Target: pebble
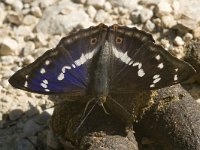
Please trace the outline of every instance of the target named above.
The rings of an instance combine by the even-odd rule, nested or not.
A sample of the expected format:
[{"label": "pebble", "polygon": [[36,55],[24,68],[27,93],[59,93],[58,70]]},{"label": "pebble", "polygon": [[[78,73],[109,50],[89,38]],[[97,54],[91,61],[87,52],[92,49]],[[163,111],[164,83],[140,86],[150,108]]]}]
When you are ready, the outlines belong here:
[{"label": "pebble", "polygon": [[38,18],[42,16],[42,12],[40,8],[41,7],[35,6],[31,8],[31,12],[34,16],[38,17]]},{"label": "pebble", "polygon": [[104,6],[105,2],[105,0],[87,0],[87,4],[90,5],[91,5],[97,8],[102,8]]},{"label": "pebble", "polygon": [[55,108],[50,108],[48,109],[47,109],[41,113],[41,114],[36,117],[34,121],[38,124],[41,125],[46,125],[48,120],[53,113],[54,109]]},{"label": "pebble", "polygon": [[23,18],[23,14],[21,13],[11,12],[7,14],[6,18],[9,22],[14,24],[19,25],[21,24]]},{"label": "pebble", "polygon": [[38,23],[38,20],[35,16],[31,15],[26,15],[23,20],[23,24],[26,25],[34,25]]},{"label": "pebble", "polygon": [[30,109],[25,112],[25,113],[29,118],[39,114],[41,111],[42,113],[42,110],[40,106],[37,106],[29,108]]},{"label": "pebble", "polygon": [[199,38],[200,36],[200,27],[198,27],[193,30],[193,34],[195,38]]},{"label": "pebble", "polygon": [[137,9],[138,5],[138,0],[114,0],[110,1],[110,2],[113,7],[118,7],[118,6],[127,8],[128,9],[131,11],[135,9]]},{"label": "pebble", "polygon": [[20,25],[18,28],[14,29],[15,34],[19,36],[28,36],[32,34],[32,28],[30,26]]},{"label": "pebble", "polygon": [[30,55],[34,52],[32,51],[35,50],[35,43],[31,41],[28,41],[28,43],[27,41],[23,50],[23,55],[25,56]]},{"label": "pebble", "polygon": [[3,63],[1,64],[7,66],[13,64],[14,62],[14,58],[11,56],[1,56],[0,59],[1,62]]},{"label": "pebble", "polygon": [[149,9],[143,8],[142,10],[141,8],[140,15],[140,19],[142,23],[144,23],[148,20],[150,20],[153,16],[153,11]]},{"label": "pebble", "polygon": [[87,12],[91,19],[92,18],[93,19],[96,15],[97,11],[94,7],[90,5],[89,7],[88,5]]},{"label": "pebble", "polygon": [[112,10],[112,6],[110,2],[108,1],[106,1],[104,5],[104,9],[109,12],[113,11]]},{"label": "pebble", "polygon": [[172,8],[168,1],[164,0],[161,0],[158,5],[157,8],[158,6],[158,11],[157,15],[160,16],[168,15],[172,12]]},{"label": "pebble", "polygon": [[176,20],[174,19],[172,15],[166,15],[168,16],[163,16],[161,17],[162,23],[163,23],[165,27],[170,28],[171,28],[177,24]]},{"label": "pebble", "polygon": [[13,8],[17,11],[19,11],[23,9],[23,4],[21,0],[15,0],[12,4]]},{"label": "pebble", "polygon": [[97,11],[97,13],[94,19],[95,21],[101,23],[102,22],[107,23],[111,22],[111,18],[107,12],[106,13],[103,9],[99,9],[101,10]]},{"label": "pebble", "polygon": [[7,13],[4,9],[0,7],[0,28],[3,24],[3,22],[6,17]]},{"label": "pebble", "polygon": [[1,82],[1,86],[4,88],[8,88],[9,84],[8,80],[6,79],[2,79]]},{"label": "pebble", "polygon": [[186,33],[183,38],[184,41],[187,42],[193,39],[193,35],[190,33]]},{"label": "pebble", "polygon": [[31,63],[35,60],[33,56],[31,55],[29,55],[24,58],[23,59],[23,64],[27,65]]},{"label": "pebble", "polygon": [[147,21],[144,26],[144,28],[146,31],[153,32],[155,28],[155,24],[150,20],[147,20]]},{"label": "pebble", "polygon": [[38,32],[37,34],[36,32],[36,37],[38,41],[39,41],[42,46],[46,46],[47,45],[47,41],[48,35],[46,34],[41,33],[43,32]]},{"label": "pebble", "polygon": [[18,45],[17,41],[9,37],[2,37],[2,39],[0,39],[0,56],[10,55],[18,53],[16,52],[18,49]]},{"label": "pebble", "polygon": [[177,36],[174,40],[174,44],[178,46],[180,46],[184,45],[185,42],[184,42],[180,36]]},{"label": "pebble", "polygon": [[9,113],[9,116],[10,120],[16,120],[20,118],[23,114],[23,112],[20,108],[16,108],[14,109],[13,107],[12,109]]},{"label": "pebble", "polygon": [[140,23],[141,22],[140,15],[140,11],[139,10],[135,10],[131,12],[130,17],[130,18],[134,25],[135,24]]}]

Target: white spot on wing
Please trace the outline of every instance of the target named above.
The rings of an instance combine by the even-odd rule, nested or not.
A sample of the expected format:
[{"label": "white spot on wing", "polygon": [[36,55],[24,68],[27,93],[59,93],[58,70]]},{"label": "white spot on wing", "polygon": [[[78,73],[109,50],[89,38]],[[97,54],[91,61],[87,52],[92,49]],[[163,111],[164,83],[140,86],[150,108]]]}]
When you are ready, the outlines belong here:
[{"label": "white spot on wing", "polygon": [[174,75],[174,81],[177,81],[178,79],[177,75],[178,74]]},{"label": "white spot on wing", "polygon": [[150,87],[155,87],[155,84],[151,84]]},{"label": "white spot on wing", "polygon": [[153,76],[153,79],[159,78],[161,76],[157,74]]},{"label": "white spot on wing", "polygon": [[158,66],[158,68],[162,69],[164,67],[163,63],[160,63]]},{"label": "white spot on wing", "polygon": [[124,53],[119,51],[114,47],[113,48],[113,52],[116,58],[118,58],[123,62],[126,64],[130,65],[130,61],[132,61],[131,64],[133,63],[132,59],[128,56],[127,52]]},{"label": "white spot on wing", "polygon": [[160,60],[161,56],[159,55],[158,54],[155,58],[158,60]]},{"label": "white spot on wing", "polygon": [[45,65],[49,65],[50,63],[49,59],[48,61],[47,59],[45,62]]},{"label": "white spot on wing", "polygon": [[65,73],[65,70],[68,69],[68,70],[72,68],[69,66],[65,66],[62,68],[62,72]]},{"label": "white spot on wing", "polygon": [[153,82],[154,84],[160,81],[162,79],[160,78],[156,78]]},{"label": "white spot on wing", "polygon": [[45,89],[46,92],[50,92],[50,90],[49,89]]},{"label": "white spot on wing", "polygon": [[178,69],[178,68],[176,68],[175,70],[177,73]]},{"label": "white spot on wing", "polygon": [[43,83],[48,84],[48,80],[44,79],[46,80],[43,80]]},{"label": "white spot on wing", "polygon": [[76,67],[73,63],[72,66],[74,69]]},{"label": "white spot on wing", "polygon": [[135,64],[134,62],[132,66],[137,66],[141,63],[138,62],[135,62]]},{"label": "white spot on wing", "polygon": [[61,81],[62,80],[64,79],[64,73],[60,73],[58,77],[56,78]]},{"label": "white spot on wing", "polygon": [[145,74],[143,69],[139,69],[138,74],[138,76],[143,77]]},{"label": "white spot on wing", "polygon": [[43,68],[41,68],[40,71],[41,74],[43,74],[47,71]]},{"label": "white spot on wing", "polygon": [[24,87],[28,87],[28,82],[26,81],[25,80]]},{"label": "white spot on wing", "polygon": [[44,83],[39,84],[44,88],[47,88],[47,85]]},{"label": "white spot on wing", "polygon": [[85,63],[87,60],[84,54],[82,54],[80,58],[75,61],[75,63],[78,67],[79,66]]}]

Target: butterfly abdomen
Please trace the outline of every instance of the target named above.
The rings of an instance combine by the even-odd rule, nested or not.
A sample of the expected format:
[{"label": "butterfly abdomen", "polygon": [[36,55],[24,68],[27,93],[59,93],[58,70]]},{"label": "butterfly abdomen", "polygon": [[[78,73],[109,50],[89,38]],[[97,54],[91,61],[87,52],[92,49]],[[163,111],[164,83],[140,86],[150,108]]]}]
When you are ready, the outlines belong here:
[{"label": "butterfly abdomen", "polygon": [[110,54],[109,46],[107,41],[106,41],[104,46],[102,47],[101,48],[98,53],[96,59],[97,62],[94,71],[94,95],[98,98],[96,99],[101,99],[103,97],[107,97],[109,92],[109,85],[108,70],[108,66]]}]

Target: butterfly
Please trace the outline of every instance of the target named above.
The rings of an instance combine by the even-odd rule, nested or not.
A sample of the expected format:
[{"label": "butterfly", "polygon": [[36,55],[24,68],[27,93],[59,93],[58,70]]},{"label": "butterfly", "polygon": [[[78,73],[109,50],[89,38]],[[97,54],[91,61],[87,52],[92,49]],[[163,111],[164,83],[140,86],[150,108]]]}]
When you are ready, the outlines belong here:
[{"label": "butterfly", "polygon": [[134,27],[132,28],[117,25],[107,26],[103,24],[99,24],[98,26],[93,26],[87,29],[83,29],[66,37],[62,38],[56,47],[46,52],[32,63],[18,71],[9,79],[9,83],[14,87],[28,91],[43,94],[54,94],[65,93],[69,95],[84,96],[89,95],[103,102],[105,102],[108,96],[113,93],[131,93],[137,90],[154,90],[173,85],[182,82],[186,80],[195,73],[195,69],[188,63],[174,57],[161,46],[157,45],[151,35]]}]

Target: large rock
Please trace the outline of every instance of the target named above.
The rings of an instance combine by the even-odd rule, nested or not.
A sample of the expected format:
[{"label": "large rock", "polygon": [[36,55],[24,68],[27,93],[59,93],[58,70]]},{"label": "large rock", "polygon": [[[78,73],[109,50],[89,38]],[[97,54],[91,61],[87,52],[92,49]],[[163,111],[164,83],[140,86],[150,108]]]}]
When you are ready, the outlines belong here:
[{"label": "large rock", "polygon": [[50,7],[45,10],[41,19],[36,27],[37,32],[39,32],[51,34],[61,34],[70,32],[74,27],[79,26],[86,27],[90,25],[89,17],[84,10],[82,6],[83,5],[76,4],[72,2],[69,0],[62,0],[62,1]]}]

